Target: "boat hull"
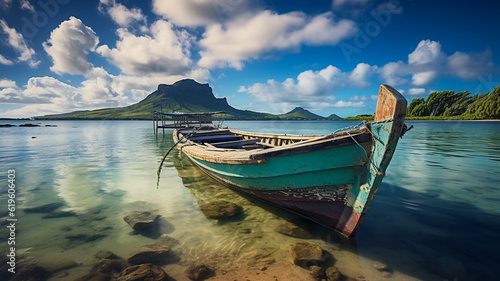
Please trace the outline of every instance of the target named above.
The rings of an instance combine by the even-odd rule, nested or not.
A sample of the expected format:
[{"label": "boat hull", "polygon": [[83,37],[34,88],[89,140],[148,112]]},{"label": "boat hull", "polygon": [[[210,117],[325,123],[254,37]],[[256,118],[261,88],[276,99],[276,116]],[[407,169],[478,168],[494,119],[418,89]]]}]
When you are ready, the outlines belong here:
[{"label": "boat hull", "polygon": [[211,162],[186,153],[191,160],[209,173],[217,176],[230,184],[244,188],[259,190],[288,190],[292,189],[336,186],[344,184],[351,184],[355,182],[366,163],[366,153],[364,149],[357,145],[350,145],[337,148],[333,148],[273,158],[268,158],[260,163],[244,164],[231,164]]},{"label": "boat hull", "polygon": [[[272,204],[305,217],[328,228],[336,230],[347,236],[352,235],[350,229],[354,229],[359,220],[352,207],[346,204],[345,201],[351,187],[350,185],[329,186],[293,189],[277,189],[273,190],[253,189],[236,185],[229,181],[199,166],[199,168],[211,177],[228,187],[236,191]],[[355,214],[347,220],[342,221],[341,218],[346,211]]]},{"label": "boat hull", "polygon": [[271,203],[308,218],[318,223],[349,236],[360,217],[355,215],[346,220],[341,220],[343,213],[353,213],[353,208],[345,203],[354,183],[359,182],[367,161],[365,147],[370,147],[372,142],[366,142],[359,145],[354,142],[349,145],[279,157],[269,158],[265,162],[249,164],[228,164],[211,162],[196,157],[186,153],[192,162],[213,178],[235,190]]}]

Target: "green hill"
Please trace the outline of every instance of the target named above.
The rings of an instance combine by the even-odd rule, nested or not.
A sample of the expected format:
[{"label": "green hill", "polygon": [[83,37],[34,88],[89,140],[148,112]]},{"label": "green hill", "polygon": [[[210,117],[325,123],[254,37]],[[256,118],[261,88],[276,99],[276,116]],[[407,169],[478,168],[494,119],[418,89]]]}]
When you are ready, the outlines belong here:
[{"label": "green hill", "polygon": [[329,115],[328,117],[325,117],[329,120],[341,120],[343,119],[339,116],[335,114],[333,114]]},{"label": "green hill", "polygon": [[[285,114],[277,115],[237,109],[229,105],[226,98],[216,98],[213,93],[211,87],[207,84],[201,84],[191,79],[183,79],[171,85],[161,84],[158,86],[157,90],[148,95],[144,100],[130,106],[83,111],[78,111],[64,114],[48,115],[37,117],[35,119],[152,119],[152,112],[156,111],[189,113],[194,112],[204,112],[223,111],[227,112],[226,119],[235,120],[315,120],[338,119],[338,116],[334,114],[327,118],[312,113],[302,108],[298,107],[291,111]],[[336,118],[329,118],[332,116],[336,116]]]},{"label": "green hill", "polygon": [[296,108],[289,112],[281,115],[279,115],[280,119],[291,120],[323,120],[327,118],[315,114],[301,107],[296,107]]}]

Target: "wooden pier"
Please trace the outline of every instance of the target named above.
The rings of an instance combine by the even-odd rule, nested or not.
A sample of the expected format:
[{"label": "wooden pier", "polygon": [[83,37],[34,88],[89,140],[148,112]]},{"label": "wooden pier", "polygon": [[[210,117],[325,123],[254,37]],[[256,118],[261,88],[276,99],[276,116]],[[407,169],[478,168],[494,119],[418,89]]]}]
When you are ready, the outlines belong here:
[{"label": "wooden pier", "polygon": [[208,124],[212,124],[212,116],[215,115],[225,114],[225,111],[210,112],[192,113],[170,113],[157,111],[153,111],[153,128],[156,135],[158,134],[158,130],[162,129],[163,134],[165,133],[165,129],[172,129],[188,127],[200,127]]}]

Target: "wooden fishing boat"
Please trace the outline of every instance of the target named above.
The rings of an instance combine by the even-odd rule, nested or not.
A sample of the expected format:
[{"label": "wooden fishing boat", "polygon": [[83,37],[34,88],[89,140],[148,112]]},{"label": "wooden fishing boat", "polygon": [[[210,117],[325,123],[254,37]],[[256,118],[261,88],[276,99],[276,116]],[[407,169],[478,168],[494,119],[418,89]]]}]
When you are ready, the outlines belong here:
[{"label": "wooden fishing boat", "polygon": [[[201,123],[197,126],[192,122],[174,130],[173,138],[179,148],[193,162],[209,175],[224,184],[236,190],[275,204],[349,236],[354,235],[367,213],[395,150],[399,138],[406,131],[404,121],[408,101],[391,86],[383,85],[380,88],[374,121],[364,122],[343,130],[324,135],[298,135],[251,133]],[[187,114],[183,118],[193,119],[197,115]]]}]

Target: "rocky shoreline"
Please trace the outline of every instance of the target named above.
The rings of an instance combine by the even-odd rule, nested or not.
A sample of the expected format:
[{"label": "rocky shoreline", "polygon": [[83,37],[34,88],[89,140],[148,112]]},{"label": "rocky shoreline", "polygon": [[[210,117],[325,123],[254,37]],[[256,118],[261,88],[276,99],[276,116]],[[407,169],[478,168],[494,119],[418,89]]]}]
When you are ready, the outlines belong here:
[{"label": "rocky shoreline", "polygon": [[[237,250],[225,251],[226,247],[233,247],[235,243],[230,241],[218,251],[213,251],[203,256],[193,255],[191,249],[186,248],[184,243],[173,237],[161,232],[160,224],[162,220],[161,215],[151,211],[136,210],[123,214],[123,222],[129,225],[131,231],[137,235],[151,236],[151,232],[159,234],[152,244],[146,244],[129,253],[128,257],[122,257],[108,250],[102,250],[94,254],[95,260],[91,266],[79,264],[71,259],[44,261],[36,261],[31,257],[28,250],[19,252],[19,271],[13,275],[5,275],[6,270],[2,270],[1,280],[29,280],[33,281],[50,280],[104,281],[109,280],[125,281],[140,280],[191,280],[195,281],[208,280],[267,280],[278,281],[309,280],[313,281],[366,280],[363,276],[349,276],[336,266],[337,253],[318,244],[306,223],[300,220],[287,221],[280,219],[274,229],[275,233],[291,241],[286,249],[270,251],[264,248],[244,253],[245,243]],[[226,200],[218,200],[200,206],[203,214],[217,226],[223,227],[227,224],[235,224],[235,218],[241,218],[243,211],[242,207]],[[60,210],[65,205],[56,202],[38,206],[25,208],[24,212],[42,214],[44,219],[50,219],[62,216],[79,216],[83,225],[100,218],[100,209],[91,210],[83,215]],[[68,229],[72,233],[65,236],[69,243],[88,243],[107,237],[106,230],[84,233],[75,233]],[[391,278],[393,269],[381,262],[377,262],[373,265],[383,278]],[[241,236],[252,235],[252,229],[243,228],[236,233]],[[88,268],[87,272],[76,277],[73,272],[74,268]],[[3,257],[0,261],[3,269],[6,263]],[[242,222],[236,223],[240,227]]]}]

